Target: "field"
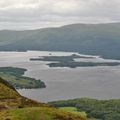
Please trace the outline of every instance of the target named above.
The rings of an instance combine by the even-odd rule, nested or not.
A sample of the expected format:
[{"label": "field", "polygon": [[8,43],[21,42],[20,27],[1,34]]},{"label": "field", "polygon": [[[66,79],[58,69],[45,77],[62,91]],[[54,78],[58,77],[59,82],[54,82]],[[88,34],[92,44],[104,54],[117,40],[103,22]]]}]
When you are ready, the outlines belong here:
[{"label": "field", "polygon": [[70,109],[71,110],[77,110],[77,112],[80,112],[85,111],[85,112],[87,115],[87,117],[92,118],[94,118],[102,120],[120,120],[120,99],[103,100],[99,100],[86,98],[77,98],[79,99],[67,100],[63,101],[59,101],[51,102],[50,104],[55,106],[59,108],[59,107],[61,108],[62,107],[66,109],[67,107],[69,111],[69,107]]},{"label": "field", "polygon": [[9,110],[2,112],[0,112],[0,120],[87,120],[87,118],[83,117],[80,115],[70,112],[65,112],[65,111],[54,108],[40,107],[34,107],[30,108],[26,108],[20,109]]},{"label": "field", "polygon": [[70,112],[83,116],[81,117],[86,117],[88,115],[84,112],[78,112],[76,107],[61,107],[58,109],[63,110],[69,112]]}]

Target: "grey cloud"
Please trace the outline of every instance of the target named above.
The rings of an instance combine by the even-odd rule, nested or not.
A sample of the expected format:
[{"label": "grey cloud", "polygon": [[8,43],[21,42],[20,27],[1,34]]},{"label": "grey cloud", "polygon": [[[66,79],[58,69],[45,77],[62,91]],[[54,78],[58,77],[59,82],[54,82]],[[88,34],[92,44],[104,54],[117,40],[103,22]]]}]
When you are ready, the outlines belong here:
[{"label": "grey cloud", "polygon": [[[60,0],[19,0],[21,1],[15,0],[0,0],[0,28],[3,29],[1,28],[5,29],[5,27],[9,29],[11,28],[11,29],[15,28],[16,29],[27,29],[41,27],[58,26],[66,24],[74,23],[79,22],[90,23],[109,22],[119,22],[120,20],[120,1],[118,0]],[[15,27],[10,27],[13,26]]]}]

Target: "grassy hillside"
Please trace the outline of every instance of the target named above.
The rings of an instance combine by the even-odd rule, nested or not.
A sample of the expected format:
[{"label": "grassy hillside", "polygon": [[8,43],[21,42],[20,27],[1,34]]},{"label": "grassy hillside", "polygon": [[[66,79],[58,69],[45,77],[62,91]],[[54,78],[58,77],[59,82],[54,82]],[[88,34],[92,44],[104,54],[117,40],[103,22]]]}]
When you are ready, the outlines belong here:
[{"label": "grassy hillside", "polygon": [[86,54],[100,55],[106,58],[109,58],[120,59],[120,55],[118,51],[120,51],[120,23],[113,23],[109,24],[79,24],[67,25],[62,27],[56,28],[48,28],[35,30],[19,31],[9,31],[3,30],[5,31],[0,31],[0,50],[21,50],[19,51],[28,50],[47,50],[71,51],[75,51]]},{"label": "grassy hillside", "polygon": [[55,108],[43,103],[39,103],[35,101],[29,99],[22,96],[7,82],[1,78],[0,79],[0,120],[88,120],[87,118],[75,113],[70,112],[66,112],[63,110],[62,110]]},{"label": "grassy hillside", "polygon": [[63,108],[66,107],[74,107],[78,110],[76,111],[79,112],[85,111],[87,113],[87,117],[92,118],[93,118],[93,117],[98,119],[101,120],[120,120],[120,99],[116,100],[118,99],[114,100],[102,100],[90,99],[86,98],[83,98],[79,99],[75,99],[71,100],[59,101],[51,102],[50,104],[60,108],[63,107]]},{"label": "grassy hillside", "polygon": [[[37,102],[26,98],[21,96],[14,88],[15,87],[13,87],[6,81],[1,78],[0,79],[0,110],[1,108],[5,109],[12,108],[16,108],[30,106],[41,106],[41,104]],[[43,104],[42,104],[43,106],[45,105]]]},{"label": "grassy hillside", "polygon": [[[5,120],[7,117],[7,119],[18,120],[88,120],[84,117],[81,117],[81,116],[71,112],[72,113],[68,112],[65,112],[65,111],[53,108],[43,107],[33,107],[31,108],[18,109],[3,111],[5,112],[0,113],[0,115],[2,115],[2,117],[0,119],[1,120]],[[5,116],[7,115],[8,117]]]}]

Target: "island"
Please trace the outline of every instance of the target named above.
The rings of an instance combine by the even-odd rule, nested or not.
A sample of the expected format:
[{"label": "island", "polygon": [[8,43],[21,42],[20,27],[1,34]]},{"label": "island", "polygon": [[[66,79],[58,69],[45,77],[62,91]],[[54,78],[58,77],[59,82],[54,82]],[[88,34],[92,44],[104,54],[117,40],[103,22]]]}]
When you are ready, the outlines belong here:
[{"label": "island", "polygon": [[28,70],[27,69],[12,67],[0,67],[0,77],[1,77],[7,81],[17,89],[21,89],[25,88],[25,89],[40,88],[45,88],[46,86],[44,82],[40,80],[37,80],[37,79],[24,76],[23,77],[24,73]]},{"label": "island", "polygon": [[69,62],[64,62],[52,63],[46,64],[50,66],[48,67],[67,67],[71,68],[82,67],[89,67],[102,66],[116,66],[120,65],[120,63],[118,62],[95,62],[97,63],[93,62],[75,62],[67,61]]},{"label": "island", "polygon": [[[103,66],[116,66],[120,65],[120,62],[100,62],[102,61],[98,62],[94,62],[90,61],[89,60],[90,59],[96,59],[96,57],[94,56],[83,56],[75,54],[71,54],[73,55],[65,56],[41,56],[40,58],[40,56],[37,58],[30,58],[30,61],[47,61],[51,63],[46,64],[50,67],[67,67],[71,68],[82,67],[88,67]],[[84,60],[80,61],[76,61],[76,59],[82,59],[80,58],[84,59],[88,59],[88,60],[88,61],[82,61]]]},{"label": "island", "polygon": [[93,59],[96,57],[92,56],[85,56],[74,54],[66,56],[40,56],[37,58],[30,58],[30,61],[50,61],[54,62],[53,61],[63,62],[72,61],[76,61],[73,59],[84,58],[89,59]]}]

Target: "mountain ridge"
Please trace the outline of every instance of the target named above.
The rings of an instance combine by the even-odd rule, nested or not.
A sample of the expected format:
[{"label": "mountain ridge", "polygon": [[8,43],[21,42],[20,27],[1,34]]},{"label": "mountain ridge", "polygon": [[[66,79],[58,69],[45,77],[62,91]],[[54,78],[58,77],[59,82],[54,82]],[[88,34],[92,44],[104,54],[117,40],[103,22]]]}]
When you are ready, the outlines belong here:
[{"label": "mountain ridge", "polygon": [[105,58],[118,59],[120,59],[120,55],[118,51],[120,51],[120,23],[110,23],[104,24],[106,23],[102,24],[74,24],[62,26],[61,27],[45,28],[35,30],[13,31],[0,31],[0,51],[24,51],[31,50],[50,51],[59,51],[78,52],[84,54],[99,55]]},{"label": "mountain ridge", "polygon": [[109,22],[107,23],[76,23],[68,24],[56,27],[47,27],[41,28],[27,29],[20,30],[10,29],[0,29],[0,33],[2,31],[14,31],[18,32],[29,31],[41,30],[50,29],[59,28],[68,26],[77,25],[83,25],[87,26],[92,25],[109,25],[114,24],[112,25],[119,24],[120,24],[120,22]]}]

